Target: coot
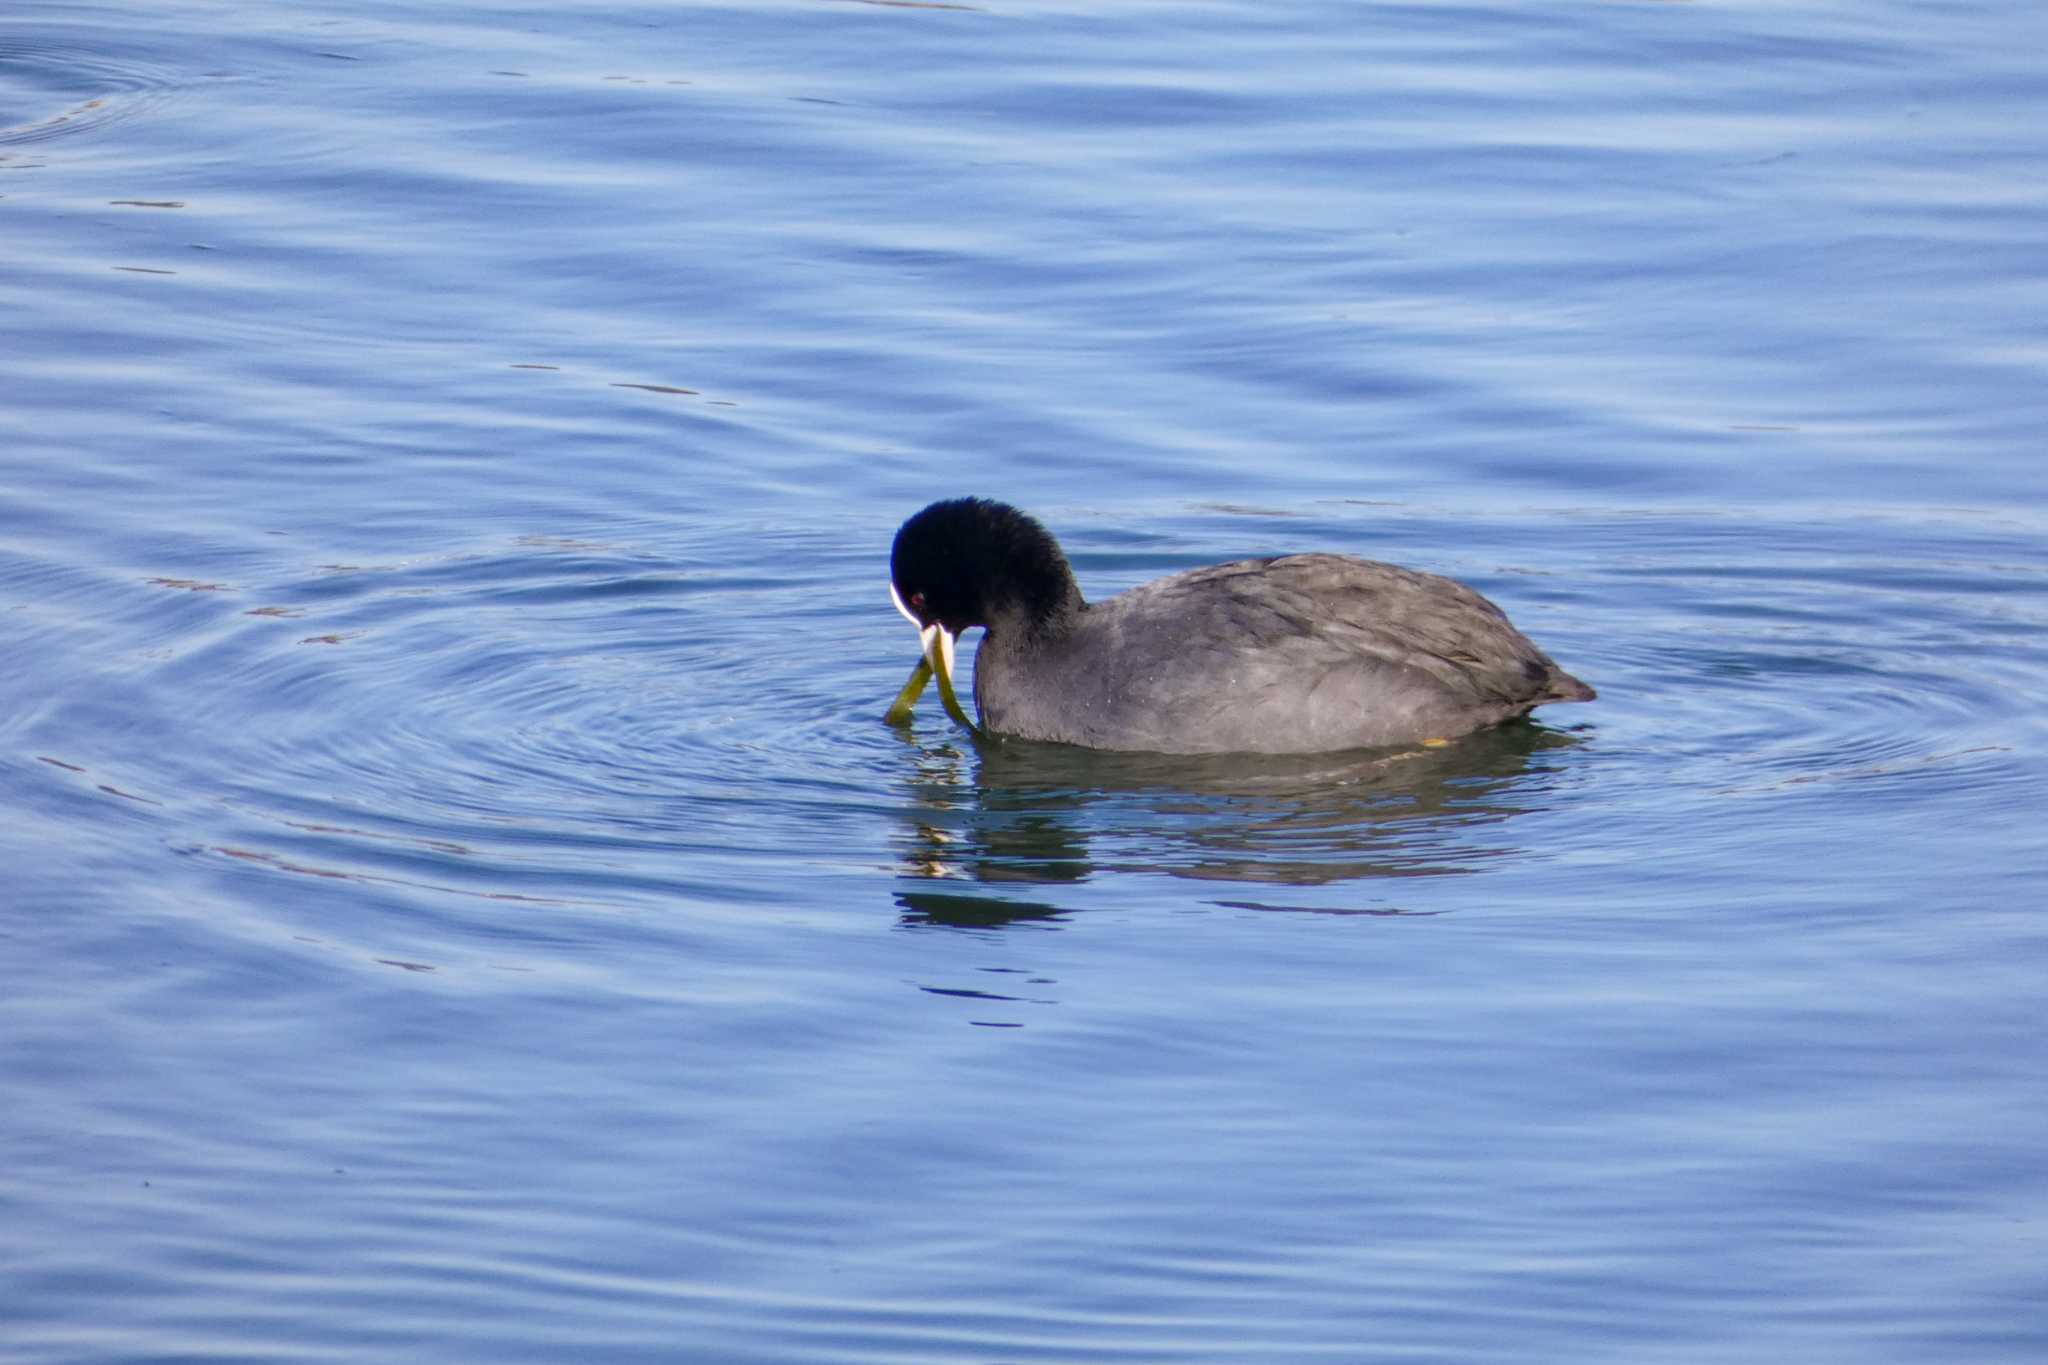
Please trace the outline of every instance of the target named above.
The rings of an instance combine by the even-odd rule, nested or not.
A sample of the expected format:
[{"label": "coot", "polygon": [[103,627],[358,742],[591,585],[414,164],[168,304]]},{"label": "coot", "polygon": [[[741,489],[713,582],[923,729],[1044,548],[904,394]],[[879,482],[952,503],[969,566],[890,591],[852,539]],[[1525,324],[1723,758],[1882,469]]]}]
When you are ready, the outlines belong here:
[{"label": "coot", "polygon": [[1519,717],[1545,703],[1591,701],[1595,690],[1562,670],[1483,596],[1448,578],[1339,554],[1311,553],[1242,560],[1171,575],[1097,603],[1085,602],[1063,552],[1041,524],[1011,506],[977,497],[935,502],[907,520],[894,538],[891,596],[922,636],[925,656],[890,716],[901,717],[934,671],[949,712],[971,728],[952,691],[954,640],[971,626],[986,628],[977,655],[974,692],[984,729],[990,734],[1118,750],[1168,752],[1322,752],[1448,738]]}]

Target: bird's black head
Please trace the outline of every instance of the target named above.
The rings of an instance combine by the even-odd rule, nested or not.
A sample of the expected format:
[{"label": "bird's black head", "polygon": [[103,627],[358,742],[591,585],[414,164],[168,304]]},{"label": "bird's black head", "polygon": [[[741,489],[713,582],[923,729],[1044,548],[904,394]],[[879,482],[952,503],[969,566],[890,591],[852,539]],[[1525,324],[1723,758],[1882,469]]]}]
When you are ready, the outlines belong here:
[{"label": "bird's black head", "polygon": [[1006,504],[972,497],[935,502],[907,520],[897,532],[891,555],[891,581],[903,606],[925,624],[936,622],[955,635],[972,626],[988,627],[1016,616],[1022,629],[1041,630],[1081,607],[1082,600],[1070,568],[1056,541],[1037,521]]}]

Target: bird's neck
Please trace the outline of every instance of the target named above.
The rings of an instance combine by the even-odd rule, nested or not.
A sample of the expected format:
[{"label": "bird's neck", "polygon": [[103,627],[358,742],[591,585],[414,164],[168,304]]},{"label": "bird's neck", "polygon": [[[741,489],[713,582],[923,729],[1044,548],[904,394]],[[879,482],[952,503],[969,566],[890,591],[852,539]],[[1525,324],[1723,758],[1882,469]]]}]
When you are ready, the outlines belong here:
[{"label": "bird's neck", "polygon": [[985,625],[990,636],[1017,643],[1059,639],[1072,630],[1087,605],[1070,575],[1060,582],[1046,584],[1037,591],[1016,593],[989,605]]}]

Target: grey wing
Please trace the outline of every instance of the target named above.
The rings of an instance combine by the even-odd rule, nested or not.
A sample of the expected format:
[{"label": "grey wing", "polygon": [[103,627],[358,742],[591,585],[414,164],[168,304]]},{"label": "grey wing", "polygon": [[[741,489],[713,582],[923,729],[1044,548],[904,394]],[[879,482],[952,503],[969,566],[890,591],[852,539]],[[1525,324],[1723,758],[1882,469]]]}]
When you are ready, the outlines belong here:
[{"label": "grey wing", "polygon": [[1276,600],[1290,603],[1301,629],[1317,642],[1326,667],[1342,668],[1363,660],[1415,671],[1432,679],[1450,695],[1473,702],[1532,705],[1542,700],[1574,698],[1582,688],[1510,622],[1499,606],[1456,580],[1387,564],[1332,555],[1298,555],[1270,561],[1265,572]]},{"label": "grey wing", "polygon": [[1332,747],[1394,743],[1460,733],[1526,712],[1537,703],[1591,695],[1508,622],[1502,610],[1479,594],[1447,578],[1344,556],[1312,554],[1232,563],[1177,576],[1129,593],[1128,676],[1151,679],[1141,700],[1155,718],[1180,730],[1183,743],[1227,748]]}]

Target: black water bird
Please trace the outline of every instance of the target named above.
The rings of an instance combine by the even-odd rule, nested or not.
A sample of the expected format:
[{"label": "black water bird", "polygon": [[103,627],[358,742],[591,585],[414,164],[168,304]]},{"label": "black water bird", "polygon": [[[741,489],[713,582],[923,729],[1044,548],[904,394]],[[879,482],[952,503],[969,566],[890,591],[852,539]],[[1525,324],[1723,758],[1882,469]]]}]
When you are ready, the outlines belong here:
[{"label": "black water bird", "polygon": [[890,715],[904,717],[928,675],[937,674],[948,710],[971,729],[952,692],[954,641],[971,626],[986,629],[977,653],[974,694],[986,733],[1130,751],[1308,753],[1446,739],[1520,717],[1543,703],[1592,701],[1595,690],[1564,671],[1478,592],[1445,577],[1344,555],[1312,553],[1242,560],[1174,574],[1096,603],[1085,602],[1060,546],[1038,521],[998,501],[964,498],[933,503],[902,524],[891,551],[891,591],[897,607],[919,630],[926,655]]}]

